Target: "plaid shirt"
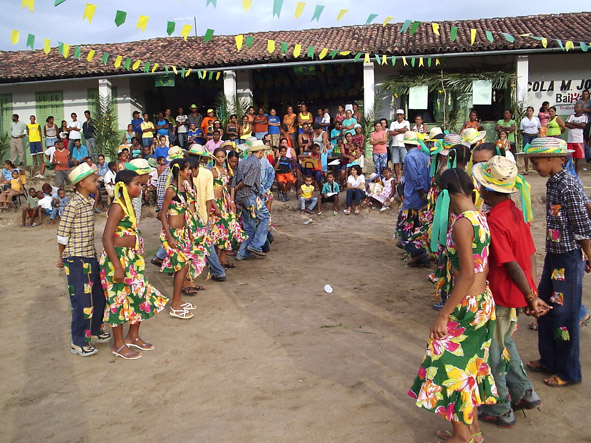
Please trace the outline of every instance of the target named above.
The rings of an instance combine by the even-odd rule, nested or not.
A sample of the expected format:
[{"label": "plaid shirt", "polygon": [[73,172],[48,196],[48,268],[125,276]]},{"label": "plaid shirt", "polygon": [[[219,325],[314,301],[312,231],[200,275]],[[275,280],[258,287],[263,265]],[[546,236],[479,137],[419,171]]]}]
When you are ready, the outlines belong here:
[{"label": "plaid shirt", "polygon": [[564,169],[547,180],[547,209],[546,220],[547,224],[546,237],[546,252],[557,254],[565,253],[580,248],[578,241],[585,239],[591,239],[591,222],[586,207],[588,200],[580,180]]},{"label": "plaid shirt", "polygon": [[249,196],[254,195],[260,196],[261,178],[261,164],[259,160],[256,156],[251,154],[248,158],[240,162],[232,181],[232,187],[235,187],[242,182],[246,185],[238,190],[235,195],[235,201],[240,204],[244,203]]},{"label": "plaid shirt", "polygon": [[166,183],[168,179],[170,172],[170,168],[166,168],[161,174],[158,178],[156,189],[157,191],[157,208],[162,210],[162,206],[166,190]]},{"label": "plaid shirt", "polygon": [[94,239],[94,215],[93,210],[94,200],[91,198],[87,198],[76,192],[74,197],[67,204],[64,209],[57,232],[57,239],[58,243],[66,246],[63,255],[65,257],[77,257],[96,258],[96,253]]}]

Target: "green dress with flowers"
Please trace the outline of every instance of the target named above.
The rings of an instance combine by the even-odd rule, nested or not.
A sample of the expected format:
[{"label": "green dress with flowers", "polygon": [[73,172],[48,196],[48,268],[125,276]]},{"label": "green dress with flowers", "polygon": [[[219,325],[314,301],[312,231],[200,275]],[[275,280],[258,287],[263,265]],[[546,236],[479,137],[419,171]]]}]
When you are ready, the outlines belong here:
[{"label": "green dress with flowers", "polygon": [[[417,406],[443,416],[448,421],[461,422],[469,426],[473,422],[475,407],[485,404],[495,404],[497,400],[497,391],[489,365],[489,351],[493,333],[495,316],[493,297],[488,287],[483,294],[465,296],[449,317],[446,335],[440,339],[428,341],[427,351],[414,382],[409,392],[410,396],[416,399]],[[485,218],[479,211],[466,211],[458,216],[454,223],[463,218],[470,221],[474,230],[473,248],[474,273],[487,272],[490,232]],[[452,237],[453,225],[448,234],[446,245],[449,259],[454,269],[459,269],[459,258]]]}]

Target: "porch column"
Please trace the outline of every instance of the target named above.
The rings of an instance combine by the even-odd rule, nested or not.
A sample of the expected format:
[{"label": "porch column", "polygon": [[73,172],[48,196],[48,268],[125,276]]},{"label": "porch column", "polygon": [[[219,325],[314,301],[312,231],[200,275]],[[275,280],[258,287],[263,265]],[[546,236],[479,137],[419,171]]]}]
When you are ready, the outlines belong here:
[{"label": "porch column", "polygon": [[363,107],[364,111],[365,118],[376,118],[373,114],[374,101],[375,95],[375,80],[374,65],[371,61],[370,63],[364,63],[363,68],[363,77],[364,99]]},{"label": "porch column", "polygon": [[[236,78],[237,96],[238,100],[246,102],[249,106],[253,104],[253,94],[252,90],[253,86],[252,74],[252,70],[240,70],[236,72]],[[236,103],[237,107],[240,106],[240,103]]]},{"label": "porch column", "polygon": [[229,109],[233,109],[235,104],[237,90],[236,71],[232,70],[223,72],[223,82],[224,94],[226,99],[227,105]]},{"label": "porch column", "polygon": [[528,73],[529,69],[529,62],[528,55],[517,55],[516,72],[517,80],[516,91],[516,95],[517,103],[521,105],[525,105],[527,101],[528,97],[528,83],[529,77]]},{"label": "porch column", "polygon": [[99,98],[102,97],[106,97],[110,100],[111,100],[112,92],[112,88],[111,81],[105,78],[106,79],[99,79],[98,82],[98,86]]}]

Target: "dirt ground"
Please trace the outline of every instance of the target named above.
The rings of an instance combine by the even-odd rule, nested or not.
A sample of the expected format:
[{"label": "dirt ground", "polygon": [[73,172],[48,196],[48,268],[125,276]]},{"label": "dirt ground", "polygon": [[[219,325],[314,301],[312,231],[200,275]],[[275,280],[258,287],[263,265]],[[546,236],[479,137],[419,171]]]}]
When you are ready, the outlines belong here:
[{"label": "dirt ground", "polygon": [[[142,327],[142,336],[158,348],[136,362],[113,358],[109,344],[98,344],[99,354],[85,359],[69,353],[69,303],[64,272],[55,267],[57,252],[54,227],[22,228],[16,213],[0,213],[0,239],[3,271],[0,277],[0,442],[100,442],[104,441],[237,442],[436,442],[435,430],[448,427],[443,419],[416,407],[407,393],[425,351],[427,335],[436,313],[431,307],[432,285],[426,280],[426,269],[407,269],[392,239],[397,211],[365,211],[359,216],[332,215],[328,210],[306,226],[307,218],[294,211],[295,201],[293,195],[288,203],[274,202],[273,219],[277,226],[271,254],[267,258],[238,263],[223,283],[199,281],[207,290],[188,300],[198,305],[194,319],[181,322],[164,311]],[[545,387],[542,374],[529,374],[545,405],[540,409],[516,414],[517,424],[513,430],[502,430],[488,424],[482,425],[487,442],[591,442],[588,430],[591,366],[589,347],[591,326],[582,331],[581,356],[585,383],[564,389]],[[541,269],[544,247],[544,180],[535,174],[528,177],[535,195],[533,230]],[[524,362],[537,357],[537,334],[527,329],[528,318],[521,315],[516,340]],[[147,259],[157,250],[159,225],[147,207],[141,225],[146,241]],[[166,295],[171,296],[172,279],[148,263],[147,278]],[[105,220],[104,214],[96,219],[97,249]],[[588,276],[585,284],[584,301],[591,306]],[[322,290],[326,283],[335,289],[331,295]],[[591,174],[584,173],[584,182],[591,186]]]}]

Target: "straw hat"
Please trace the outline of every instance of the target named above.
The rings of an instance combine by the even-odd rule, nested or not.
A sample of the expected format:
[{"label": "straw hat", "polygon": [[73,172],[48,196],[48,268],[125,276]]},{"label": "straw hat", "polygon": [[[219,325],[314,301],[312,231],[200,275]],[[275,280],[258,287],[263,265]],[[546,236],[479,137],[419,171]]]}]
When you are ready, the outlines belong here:
[{"label": "straw hat", "polygon": [[210,152],[201,145],[199,144],[195,143],[190,146],[189,150],[186,151],[186,154],[198,156],[211,158],[212,156]]},{"label": "straw hat", "polygon": [[148,160],[141,158],[137,158],[125,163],[125,168],[128,170],[135,171],[139,175],[143,175],[148,174],[154,170],[154,169],[150,164]]},{"label": "straw hat", "polygon": [[118,147],[118,153],[122,152],[123,149],[125,149],[129,150],[130,146],[131,145],[126,144],[123,144]]},{"label": "straw hat", "polygon": [[440,127],[433,127],[429,132],[429,133],[425,141],[433,141],[437,139],[441,139],[444,137],[444,133]]},{"label": "straw hat", "polygon": [[486,131],[478,131],[477,129],[473,128],[466,128],[465,130],[461,132],[461,136],[463,140],[471,145],[477,143],[478,141],[483,140],[486,136]]},{"label": "straw hat", "polygon": [[472,174],[475,180],[481,185],[493,191],[508,194],[516,191],[515,186],[516,180],[518,173],[516,164],[512,162],[508,159],[502,156],[497,155],[485,163],[480,163],[474,166],[472,170]]},{"label": "straw hat", "polygon": [[253,153],[254,152],[262,151],[270,149],[260,140],[255,140],[257,141],[252,142],[251,146],[247,148],[247,152]]},{"label": "straw hat", "polygon": [[183,158],[183,151],[180,147],[176,146],[172,146],[174,147],[170,147],[168,151],[168,155],[166,160],[169,162],[173,160]]},{"label": "straw hat", "polygon": [[406,131],[404,134],[404,144],[415,145],[419,145],[417,132],[413,131]]},{"label": "straw hat", "polygon": [[518,153],[518,155],[525,155],[529,157],[565,157],[575,151],[567,149],[567,145],[565,141],[561,139],[552,137],[538,137],[532,141],[532,142],[522,153]]},{"label": "straw hat", "polygon": [[228,147],[232,149],[235,149],[235,143],[229,140],[224,142],[219,146],[222,148]]},{"label": "straw hat", "polygon": [[85,162],[84,162],[72,169],[72,171],[67,175],[72,184],[74,185],[83,180],[87,177],[91,175],[96,173],[97,171],[90,166]]},{"label": "straw hat", "polygon": [[156,158],[152,157],[149,157],[147,161],[148,161],[149,165],[153,167],[153,168],[157,168],[159,166]]}]

